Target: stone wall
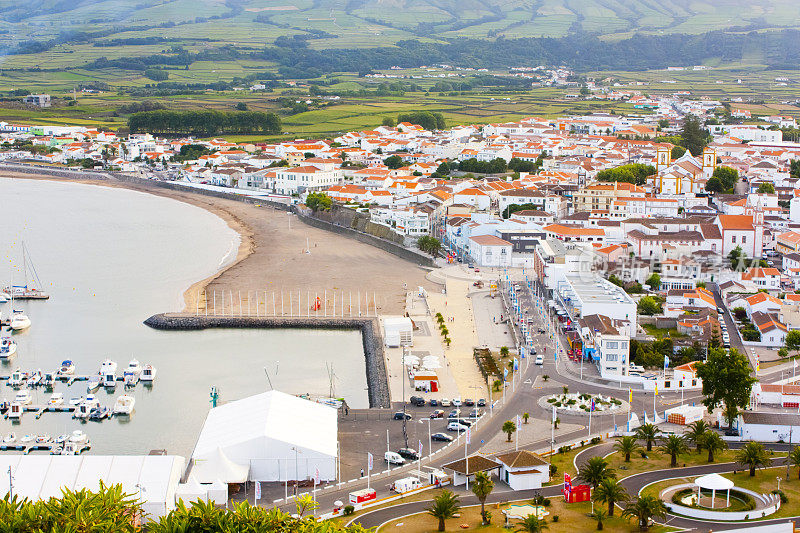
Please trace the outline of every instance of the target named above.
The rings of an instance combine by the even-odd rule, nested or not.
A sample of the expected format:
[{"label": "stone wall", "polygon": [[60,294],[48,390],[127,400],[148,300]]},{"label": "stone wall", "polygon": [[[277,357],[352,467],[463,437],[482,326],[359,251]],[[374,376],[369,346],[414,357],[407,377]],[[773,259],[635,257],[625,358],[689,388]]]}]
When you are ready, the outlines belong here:
[{"label": "stone wall", "polygon": [[144,323],[150,327],[161,330],[199,330],[211,328],[300,329],[320,329],[357,330],[361,332],[364,352],[367,384],[370,407],[390,408],[390,398],[382,339],[379,331],[380,327],[376,319],[354,318],[306,318],[272,317],[264,318],[242,317],[210,317],[190,315],[159,314],[149,317]]}]

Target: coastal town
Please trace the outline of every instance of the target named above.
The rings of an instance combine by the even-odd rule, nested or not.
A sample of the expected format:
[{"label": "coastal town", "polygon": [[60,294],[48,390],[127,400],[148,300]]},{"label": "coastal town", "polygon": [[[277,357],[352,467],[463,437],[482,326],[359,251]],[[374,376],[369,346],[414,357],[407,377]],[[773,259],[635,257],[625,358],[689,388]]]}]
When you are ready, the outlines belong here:
[{"label": "coastal town", "polygon": [[[264,362],[268,391],[246,396],[210,387],[211,399],[187,458],[167,448],[144,455],[93,455],[91,450],[67,454],[53,442],[0,448],[0,492],[43,501],[58,492],[116,484],[143,501],[145,521],[158,522],[186,502],[207,501],[222,509],[241,501],[336,525],[423,532],[496,527],[582,531],[608,529],[792,531],[799,512],[800,402],[796,360],[800,347],[800,144],[784,138],[783,128],[797,128],[790,116],[754,116],[727,103],[679,93],[658,98],[620,89],[592,97],[634,103],[637,114],[597,113],[435,129],[387,116],[382,125],[329,138],[260,142],[118,133],[86,126],[47,126],[0,122],[0,171],[12,180],[41,179],[130,189],[194,205],[216,214],[240,234],[239,250],[220,272],[186,289],[183,307],[140,318],[148,328],[188,336],[193,330],[226,329],[348,330],[360,333],[365,366],[336,369],[336,373],[365,374],[368,407],[334,391],[334,371],[321,360],[331,379],[314,392],[276,388]],[[35,337],[37,324],[3,330],[0,357],[20,369],[32,366],[31,355],[16,346],[17,333]],[[30,305],[15,285],[2,292],[4,317]],[[14,392],[44,386],[39,377],[0,376]],[[104,387],[129,379],[105,366]],[[169,378],[158,359],[160,387]]]}]

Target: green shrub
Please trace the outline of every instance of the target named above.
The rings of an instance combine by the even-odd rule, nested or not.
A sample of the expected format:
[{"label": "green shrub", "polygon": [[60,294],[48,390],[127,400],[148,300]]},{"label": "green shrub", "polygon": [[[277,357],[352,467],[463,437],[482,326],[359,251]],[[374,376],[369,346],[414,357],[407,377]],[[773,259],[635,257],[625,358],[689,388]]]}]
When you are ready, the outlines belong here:
[{"label": "green shrub", "polygon": [[352,505],[348,505],[343,508],[343,515],[348,516],[353,514],[355,510],[354,506]]},{"label": "green shrub", "polygon": [[781,490],[776,489],[771,491],[772,494],[776,494],[780,496],[780,500],[782,504],[784,504],[788,502],[788,498],[785,493]]},{"label": "green shrub", "polygon": [[559,520],[559,515],[553,515],[552,520],[552,522],[557,523]]}]

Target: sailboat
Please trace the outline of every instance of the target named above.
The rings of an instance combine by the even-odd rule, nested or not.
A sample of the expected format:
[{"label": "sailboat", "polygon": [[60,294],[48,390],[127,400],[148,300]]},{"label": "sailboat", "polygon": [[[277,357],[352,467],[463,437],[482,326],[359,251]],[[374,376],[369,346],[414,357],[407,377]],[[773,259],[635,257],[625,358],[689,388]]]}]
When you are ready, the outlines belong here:
[{"label": "sailboat", "polygon": [[[41,288],[42,285],[34,266],[30,258],[26,247],[23,240],[22,244],[23,256],[23,267],[24,283],[21,285],[11,285],[3,288],[0,292],[9,295],[13,299],[23,300],[30,299],[46,300],[50,297],[48,293],[44,292]],[[29,270],[35,284],[28,282],[28,278]]]}]

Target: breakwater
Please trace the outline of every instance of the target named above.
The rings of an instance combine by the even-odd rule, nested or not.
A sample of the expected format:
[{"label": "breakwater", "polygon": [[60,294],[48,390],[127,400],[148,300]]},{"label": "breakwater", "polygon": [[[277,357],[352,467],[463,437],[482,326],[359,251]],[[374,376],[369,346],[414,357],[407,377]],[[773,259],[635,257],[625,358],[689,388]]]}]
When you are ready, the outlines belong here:
[{"label": "breakwater", "polygon": [[212,317],[182,314],[163,313],[151,316],[143,323],[152,328],[162,330],[199,330],[211,328],[291,329],[317,329],[356,330],[361,331],[364,354],[368,395],[370,407],[390,408],[389,390],[382,339],[379,333],[379,325],[377,319],[357,318],[271,317]]}]

